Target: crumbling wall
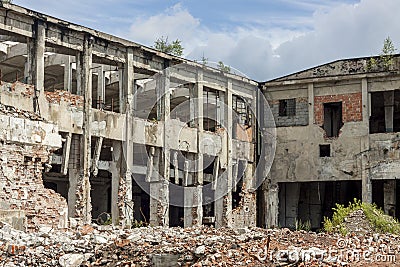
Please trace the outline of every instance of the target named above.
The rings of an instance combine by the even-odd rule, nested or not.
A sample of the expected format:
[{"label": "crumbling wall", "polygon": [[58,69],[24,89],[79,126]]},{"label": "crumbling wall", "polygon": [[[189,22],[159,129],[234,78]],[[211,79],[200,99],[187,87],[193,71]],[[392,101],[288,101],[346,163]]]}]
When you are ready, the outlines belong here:
[{"label": "crumbling wall", "polygon": [[45,122],[35,114],[25,111],[18,110],[14,107],[5,106],[0,104],[0,210],[19,210],[25,213],[28,230],[33,230],[42,225],[52,226],[62,228],[66,227],[67,221],[67,204],[65,199],[57,193],[49,189],[44,188],[42,174],[45,168],[50,167],[49,162],[49,157],[52,150],[61,147],[61,137],[56,126]]},{"label": "crumbling wall", "polygon": [[25,212],[27,225],[27,230],[35,230],[37,227],[45,225],[61,228],[65,228],[67,221],[67,204],[65,199],[60,195],[52,190],[44,188],[42,178],[42,173],[45,165],[48,161],[50,152],[47,147],[39,145],[34,145],[10,144],[4,142],[0,144],[0,185],[2,189],[0,192],[0,209],[21,210]]},{"label": "crumbling wall", "polygon": [[251,227],[255,227],[256,225],[256,196],[254,192],[243,191],[241,194],[242,194],[241,201],[240,199],[239,205],[236,209],[232,210],[232,226],[235,228]]}]

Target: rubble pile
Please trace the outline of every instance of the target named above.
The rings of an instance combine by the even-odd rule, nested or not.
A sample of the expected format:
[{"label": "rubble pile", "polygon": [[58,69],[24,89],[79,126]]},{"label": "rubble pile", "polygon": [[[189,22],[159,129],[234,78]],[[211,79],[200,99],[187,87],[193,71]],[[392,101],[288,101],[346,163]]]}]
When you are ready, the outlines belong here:
[{"label": "rubble pile", "polygon": [[266,229],[254,228],[230,229],[226,228],[216,229],[207,227],[179,228],[146,227],[130,229],[123,229],[112,226],[103,226],[87,225],[76,229],[60,232],[44,226],[34,233],[27,233],[15,230],[6,224],[2,224],[0,231],[0,262],[5,266],[157,266],[282,266],[286,265],[297,266],[359,266],[372,263],[376,266],[394,266],[400,259],[397,255],[400,249],[400,237],[394,235],[368,234],[361,236],[351,235],[345,238],[338,235],[300,231],[295,232],[288,229]]},{"label": "rubble pile", "polygon": [[376,231],[367,218],[362,209],[351,212],[345,219],[344,224],[347,230],[348,231],[352,233],[359,234],[364,234],[368,233],[377,232]]}]

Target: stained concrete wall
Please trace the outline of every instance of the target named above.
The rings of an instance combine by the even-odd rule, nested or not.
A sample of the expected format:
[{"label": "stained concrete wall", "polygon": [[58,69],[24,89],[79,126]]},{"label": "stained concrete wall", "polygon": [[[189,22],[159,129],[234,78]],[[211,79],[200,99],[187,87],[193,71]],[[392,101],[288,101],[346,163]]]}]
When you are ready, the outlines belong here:
[{"label": "stained concrete wall", "polygon": [[[286,126],[278,119],[276,156],[272,166],[269,180],[271,184],[286,182],[285,187],[279,187],[279,221],[282,226],[292,226],[295,218],[307,217],[312,214],[311,219],[312,227],[317,227],[320,213],[317,209],[305,215],[304,210],[311,209],[315,204],[311,196],[317,192],[310,187],[300,204],[296,185],[300,182],[333,181],[362,181],[362,201],[372,201],[372,180],[381,179],[388,181],[400,176],[400,154],[398,133],[369,134],[370,99],[369,92],[395,90],[400,88],[399,78],[394,76],[390,72],[368,73],[364,68],[365,59],[359,60],[340,61],[318,67],[265,83],[263,88],[266,98],[271,102],[277,104],[280,99],[290,99],[296,96],[308,99],[308,126],[291,126],[290,121]],[[343,125],[340,129],[338,137],[328,138],[323,128],[324,124],[324,103],[342,102],[342,119]],[[389,206],[393,205],[393,192],[387,185],[384,190],[385,200],[385,210],[389,210]],[[320,145],[330,145],[329,157],[321,157],[320,150]],[[303,215],[299,214],[298,209],[302,209]],[[358,73],[367,73],[363,77]],[[341,73],[342,76],[334,76]]]}]

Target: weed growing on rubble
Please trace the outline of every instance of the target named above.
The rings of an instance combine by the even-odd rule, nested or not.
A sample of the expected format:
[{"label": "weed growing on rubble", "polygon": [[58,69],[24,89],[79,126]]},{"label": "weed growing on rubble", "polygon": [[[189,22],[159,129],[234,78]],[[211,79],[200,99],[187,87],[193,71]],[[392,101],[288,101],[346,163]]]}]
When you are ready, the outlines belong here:
[{"label": "weed growing on rubble", "polygon": [[372,227],[378,232],[385,233],[389,233],[400,234],[400,223],[394,218],[383,213],[383,211],[374,204],[364,203],[359,200],[354,199],[354,201],[349,203],[347,207],[338,203],[334,209],[333,207],[334,213],[331,219],[324,217],[324,231],[331,233],[334,232],[338,232],[345,236],[348,232],[345,223],[347,217],[353,212],[358,210],[362,210]]},{"label": "weed growing on rubble", "polygon": [[298,231],[303,230],[309,232],[307,231],[311,231],[311,224],[310,220],[308,220],[304,222],[301,219],[297,220],[296,218],[295,225],[296,231]]}]

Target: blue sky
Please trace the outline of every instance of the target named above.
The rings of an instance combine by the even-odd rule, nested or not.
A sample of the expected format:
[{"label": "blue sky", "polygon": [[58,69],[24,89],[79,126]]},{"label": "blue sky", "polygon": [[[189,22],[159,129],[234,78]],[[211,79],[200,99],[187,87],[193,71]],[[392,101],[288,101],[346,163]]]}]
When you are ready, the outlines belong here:
[{"label": "blue sky", "polygon": [[198,60],[204,55],[212,63],[220,60],[256,80],[264,81],[307,68],[341,58],[368,56],[378,54],[386,37],[390,36],[397,48],[400,44],[400,0],[394,0],[238,0],[183,0],[179,1],[163,0],[107,0],[99,1],[89,0],[85,1],[71,0],[14,0],[13,3],[78,24],[125,38],[151,47],[157,37],[168,36],[170,40],[180,38],[185,49],[184,56],[189,59]]}]

